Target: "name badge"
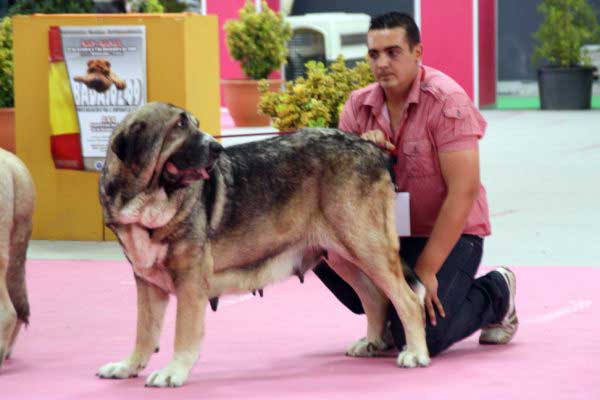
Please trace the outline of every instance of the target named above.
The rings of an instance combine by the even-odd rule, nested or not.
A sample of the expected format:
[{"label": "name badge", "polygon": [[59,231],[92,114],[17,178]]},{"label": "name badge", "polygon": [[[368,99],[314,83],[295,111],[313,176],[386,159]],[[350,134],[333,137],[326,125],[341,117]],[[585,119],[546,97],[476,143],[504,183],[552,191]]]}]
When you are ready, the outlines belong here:
[{"label": "name badge", "polygon": [[407,192],[397,192],[395,199],[395,224],[398,236],[410,236],[410,194]]}]

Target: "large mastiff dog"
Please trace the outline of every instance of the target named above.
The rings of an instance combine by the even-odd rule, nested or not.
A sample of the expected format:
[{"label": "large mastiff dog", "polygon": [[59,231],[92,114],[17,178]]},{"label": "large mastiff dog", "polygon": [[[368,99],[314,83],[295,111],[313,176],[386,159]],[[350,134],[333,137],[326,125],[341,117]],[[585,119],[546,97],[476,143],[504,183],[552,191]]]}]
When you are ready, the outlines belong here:
[{"label": "large mastiff dog", "polygon": [[[383,339],[387,306],[391,300],[404,325],[408,345],[399,354],[397,364],[404,367],[426,366],[430,361],[425,340],[423,312],[418,297],[405,280],[399,256],[399,245],[394,222],[394,189],[388,169],[389,161],[386,155],[374,145],[355,136],[331,129],[308,129],[268,140],[225,148],[198,129],[198,121],[186,111],[168,104],[150,103],[126,117],[113,133],[100,183],[100,197],[106,223],[116,234],[135,273],[138,303],[137,336],[134,351],[124,360],[103,366],[97,374],[104,378],[125,378],[137,376],[157,347],[165,309],[170,293],[177,297],[176,334],[173,359],[164,368],[151,374],[145,383],[149,386],[181,386],[198,356],[204,329],[205,310],[208,303],[215,308],[220,294],[260,290],[266,285],[293,275],[300,276],[318,263],[325,252],[352,262],[357,267],[336,271],[355,288],[363,303],[368,319],[367,336],[350,347],[347,354],[354,356],[367,356],[387,345]],[[423,296],[423,286],[415,282]]]},{"label": "large mastiff dog", "polygon": [[0,148],[0,364],[10,356],[17,336],[22,325],[28,323],[29,309],[25,278],[25,267],[26,253],[32,227],[32,219],[35,197],[34,186],[30,175],[24,164],[14,155]]}]

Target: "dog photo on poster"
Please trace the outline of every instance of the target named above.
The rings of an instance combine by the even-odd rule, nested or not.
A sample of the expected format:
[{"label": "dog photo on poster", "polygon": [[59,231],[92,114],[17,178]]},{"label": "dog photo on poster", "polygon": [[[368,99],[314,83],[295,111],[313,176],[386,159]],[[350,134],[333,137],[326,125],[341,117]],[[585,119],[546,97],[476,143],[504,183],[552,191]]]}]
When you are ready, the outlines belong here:
[{"label": "dog photo on poster", "polygon": [[50,29],[50,75],[49,79],[50,99],[50,113],[52,129],[52,152],[57,168],[83,169],[100,171],[103,166],[109,137],[116,125],[130,112],[147,102],[146,77],[146,42],[144,26],[69,26]]}]

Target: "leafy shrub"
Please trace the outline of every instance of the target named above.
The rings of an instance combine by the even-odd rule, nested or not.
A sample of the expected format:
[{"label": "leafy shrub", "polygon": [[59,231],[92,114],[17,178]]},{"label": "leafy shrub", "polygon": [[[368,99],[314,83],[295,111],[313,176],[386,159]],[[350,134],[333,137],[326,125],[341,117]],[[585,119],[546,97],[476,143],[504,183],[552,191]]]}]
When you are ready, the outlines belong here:
[{"label": "leafy shrub", "polygon": [[534,48],[533,61],[537,63],[546,59],[552,66],[569,67],[590,63],[589,57],[581,51],[582,45],[600,40],[600,30],[594,10],[586,0],[544,0],[538,5],[538,10],[544,17],[539,29],[533,36],[538,43]]},{"label": "leafy shrub", "polygon": [[13,71],[12,28],[11,17],[4,17],[0,22],[0,108],[10,108],[14,105],[13,82]]},{"label": "leafy shrub", "polygon": [[278,93],[268,92],[266,81],[261,81],[259,88],[261,92],[261,100],[259,106],[261,112],[270,116],[275,127],[280,130],[291,130],[306,127],[337,127],[340,114],[349,95],[352,91],[366,86],[375,81],[369,66],[366,62],[358,62],[354,68],[348,68],[345,63],[341,56],[327,68],[322,62],[309,61],[306,65],[306,78],[300,77],[286,84],[285,91]]},{"label": "leafy shrub", "polygon": [[93,0],[82,0],[78,1],[66,0],[17,0],[14,5],[9,8],[9,15],[42,13],[50,14],[63,13],[90,13],[94,11],[94,5]]},{"label": "leafy shrub", "polygon": [[135,0],[130,3],[131,12],[144,13],[164,13],[165,9],[162,3],[158,0]]}]

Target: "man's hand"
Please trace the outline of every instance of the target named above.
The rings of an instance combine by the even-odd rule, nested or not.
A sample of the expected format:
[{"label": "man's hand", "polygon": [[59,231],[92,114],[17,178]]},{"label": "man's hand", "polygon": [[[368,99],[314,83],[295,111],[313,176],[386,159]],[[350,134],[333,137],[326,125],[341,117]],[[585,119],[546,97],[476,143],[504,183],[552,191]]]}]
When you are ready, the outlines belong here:
[{"label": "man's hand", "polygon": [[442,318],[445,318],[445,311],[437,295],[438,289],[438,281],[435,273],[427,271],[422,271],[417,268],[415,271],[426,289],[425,305],[428,316],[432,325],[436,327],[437,323],[434,307],[437,309]]},{"label": "man's hand", "polygon": [[395,145],[388,141],[384,133],[380,130],[372,130],[366,132],[361,135],[362,138],[370,141],[374,143],[379,147],[383,149],[391,152],[396,149]]}]

